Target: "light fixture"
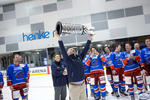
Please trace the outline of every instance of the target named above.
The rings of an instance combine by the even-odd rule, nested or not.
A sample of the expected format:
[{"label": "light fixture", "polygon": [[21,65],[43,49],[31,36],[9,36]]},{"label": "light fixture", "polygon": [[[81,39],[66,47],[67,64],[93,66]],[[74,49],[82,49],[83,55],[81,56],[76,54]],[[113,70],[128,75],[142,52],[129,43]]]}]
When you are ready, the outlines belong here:
[{"label": "light fixture", "polygon": [[97,47],[101,47],[102,45],[101,44],[97,44]]}]

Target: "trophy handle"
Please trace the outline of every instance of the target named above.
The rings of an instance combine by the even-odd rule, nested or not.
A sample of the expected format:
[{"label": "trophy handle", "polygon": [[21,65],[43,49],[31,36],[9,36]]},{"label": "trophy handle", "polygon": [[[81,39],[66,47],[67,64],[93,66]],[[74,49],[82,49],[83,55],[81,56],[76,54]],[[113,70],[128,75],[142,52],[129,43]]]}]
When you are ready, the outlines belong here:
[{"label": "trophy handle", "polygon": [[62,31],[63,27],[61,22],[59,20],[56,25],[56,30],[59,35],[63,32]]}]

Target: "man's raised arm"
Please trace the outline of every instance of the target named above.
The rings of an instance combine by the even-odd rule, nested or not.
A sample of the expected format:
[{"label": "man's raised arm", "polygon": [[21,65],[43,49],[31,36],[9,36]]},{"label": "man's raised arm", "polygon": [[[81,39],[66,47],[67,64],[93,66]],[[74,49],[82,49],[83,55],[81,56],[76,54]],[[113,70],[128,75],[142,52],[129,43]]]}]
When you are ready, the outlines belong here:
[{"label": "man's raised arm", "polygon": [[63,42],[61,38],[57,33],[56,31],[55,34],[58,39],[59,46],[61,50],[61,52],[63,56],[64,60],[67,60],[68,56],[65,48]]},{"label": "man's raised arm", "polygon": [[88,51],[90,47],[91,41],[93,37],[93,34],[89,34],[89,39],[86,44],[80,56],[81,56],[82,60],[84,58]]}]

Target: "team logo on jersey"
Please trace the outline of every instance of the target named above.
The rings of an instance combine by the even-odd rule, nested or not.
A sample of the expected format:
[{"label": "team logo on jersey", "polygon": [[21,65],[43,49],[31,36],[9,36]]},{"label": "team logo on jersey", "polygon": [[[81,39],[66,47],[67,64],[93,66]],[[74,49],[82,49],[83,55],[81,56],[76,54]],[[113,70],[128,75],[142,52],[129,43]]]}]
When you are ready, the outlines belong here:
[{"label": "team logo on jersey", "polygon": [[25,67],[25,65],[24,64],[20,64],[20,67]]},{"label": "team logo on jersey", "polygon": [[120,64],[121,64],[121,59],[117,60],[117,63]]},{"label": "team logo on jersey", "polygon": [[92,61],[91,65],[93,65],[93,66],[98,64],[97,60],[93,60],[95,61]]},{"label": "team logo on jersey", "polygon": [[16,78],[17,80],[21,80],[24,79],[23,76],[23,71],[20,71],[16,73]]},{"label": "team logo on jersey", "polygon": [[133,61],[128,62],[131,64],[133,64]]},{"label": "team logo on jersey", "polygon": [[88,69],[86,68],[88,67],[84,67],[84,70]]}]

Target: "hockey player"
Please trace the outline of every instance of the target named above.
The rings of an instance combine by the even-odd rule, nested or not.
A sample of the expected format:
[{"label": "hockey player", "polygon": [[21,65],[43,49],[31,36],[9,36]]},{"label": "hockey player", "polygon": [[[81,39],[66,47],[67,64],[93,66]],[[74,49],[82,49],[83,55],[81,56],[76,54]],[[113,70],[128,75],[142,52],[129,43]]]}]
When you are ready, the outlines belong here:
[{"label": "hockey player", "polygon": [[1,72],[0,73],[0,100],[3,99],[2,91],[4,84],[3,76]]},{"label": "hockey player", "polygon": [[[134,50],[135,50],[139,52],[138,55],[139,56],[141,56],[141,52],[139,43],[134,43]],[[139,64],[140,66],[140,62],[138,62]]]},{"label": "hockey player", "polygon": [[86,87],[86,93],[88,94],[87,84],[91,85],[90,86],[91,92],[91,96],[95,96],[94,89],[92,85],[90,83],[90,67],[87,63],[88,58],[89,59],[91,52],[90,50],[89,50],[86,56],[83,61],[84,71],[85,75]]},{"label": "hockey player", "polygon": [[[26,68],[26,69],[28,73],[27,72],[28,77],[27,81],[28,80],[26,83],[26,89],[27,87],[26,91],[28,94],[29,88],[29,79],[30,77],[29,68]],[[23,59],[21,55],[19,56],[19,60],[20,66],[22,66],[26,65],[29,66],[27,64],[23,62]],[[28,95],[27,93],[27,97],[28,99]]]},{"label": "hockey player", "polygon": [[146,85],[149,85],[150,88],[150,39],[146,39],[145,42],[145,43],[147,47],[142,49],[141,52],[141,65],[142,73],[145,77],[146,75]]},{"label": "hockey player", "polygon": [[122,45],[118,44],[114,47],[116,47],[115,50],[115,52],[112,52],[111,55],[111,59],[114,66],[114,69],[113,66],[111,67],[113,76],[114,84],[114,89],[116,97],[120,97],[119,92],[118,94],[119,84],[122,86],[120,86],[121,88],[120,89],[120,93],[125,96],[127,96],[126,92],[125,94],[126,89],[125,88],[124,73],[124,68],[123,63],[121,58],[121,54],[120,49],[121,51],[121,46]]},{"label": "hockey player", "polygon": [[114,94],[114,84],[113,79],[112,72],[111,68],[114,68],[114,66],[112,62],[110,57],[111,53],[109,47],[107,46],[103,48],[105,49],[104,50],[106,54],[104,56],[106,60],[106,65],[105,63],[106,69],[107,78],[111,85],[112,89],[112,93],[110,94]]},{"label": "hockey player", "polygon": [[28,65],[24,63],[20,63],[20,55],[19,53],[15,53],[13,56],[13,64],[9,65],[7,69],[7,85],[11,87],[10,88],[12,93],[12,99],[15,100],[19,100],[20,94],[22,98],[22,100],[28,100],[28,85],[27,87],[29,80],[29,69]]},{"label": "hockey player", "polygon": [[[99,100],[100,96],[100,92],[101,91],[102,100],[105,100],[106,98],[106,89],[105,85],[106,83],[104,73],[104,69],[102,64],[106,61],[105,60],[104,56],[100,57],[98,51],[94,48],[91,49],[91,54],[89,59],[87,60],[87,64],[91,65],[90,66],[90,75],[91,73],[90,78],[91,76],[90,82],[92,86],[93,84],[94,91],[96,96],[95,99],[98,100]],[[100,91],[99,90],[99,85],[100,87]]]},{"label": "hockey player", "polygon": [[134,45],[134,49],[139,51],[141,53],[140,47],[139,43],[135,43]]},{"label": "hockey player", "polygon": [[86,60],[89,59],[87,58],[91,56],[87,55],[86,56],[83,60],[82,62],[83,64],[85,77],[86,90],[86,94],[88,98],[88,92],[87,85],[89,84],[90,80],[90,69],[89,65],[86,64]]},{"label": "hockey player", "polygon": [[87,63],[86,65],[88,59],[90,58],[90,52],[89,50],[86,56],[83,60],[82,62],[84,67],[85,80],[88,84],[89,83],[88,79],[89,81],[88,77],[90,76],[90,67]]},{"label": "hockey player", "polygon": [[90,67],[87,63],[86,65],[88,58],[89,60],[90,54],[90,50],[89,50],[86,56],[83,60],[82,63],[83,61],[84,71],[85,76],[86,90],[86,94],[88,97],[88,91],[87,86],[89,83],[91,91],[91,95],[94,95],[94,90],[92,86],[90,84]]},{"label": "hockey player", "polygon": [[[141,51],[139,43],[134,43],[134,50],[138,50],[139,54],[138,56],[142,57],[141,56]],[[147,90],[146,80],[144,75],[141,76],[143,76],[143,80],[144,84],[143,82],[144,87],[143,91],[146,92]],[[140,62],[138,62],[138,63],[141,68]]]},{"label": "hockey player", "polygon": [[128,84],[128,89],[129,95],[131,95],[132,100],[134,97],[134,85],[133,80],[135,80],[135,84],[137,85],[137,88],[139,92],[139,94],[143,93],[143,80],[142,76],[140,72],[141,70],[138,62],[140,62],[140,60],[139,51],[137,50],[131,50],[131,45],[128,43],[126,43],[125,46],[126,51],[122,53],[122,57],[124,65],[126,66],[124,66],[125,82],[127,86]]}]

